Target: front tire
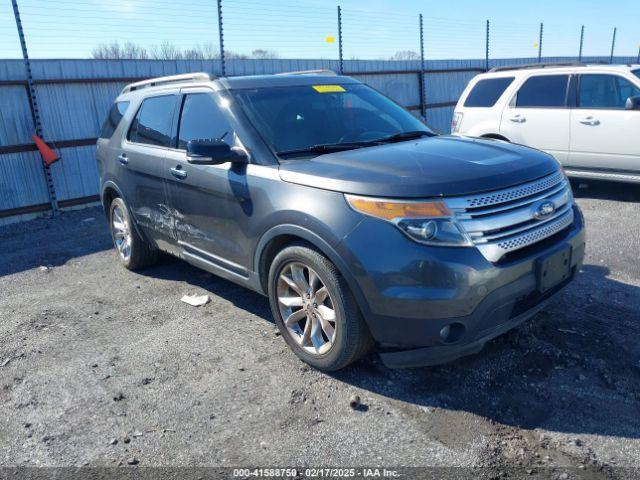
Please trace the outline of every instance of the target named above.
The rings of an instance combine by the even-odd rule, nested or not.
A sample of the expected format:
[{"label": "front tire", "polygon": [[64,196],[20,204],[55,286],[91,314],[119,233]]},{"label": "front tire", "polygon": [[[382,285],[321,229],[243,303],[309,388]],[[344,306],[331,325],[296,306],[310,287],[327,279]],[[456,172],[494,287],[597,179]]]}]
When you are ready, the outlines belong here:
[{"label": "front tire", "polygon": [[334,265],[325,257],[316,251],[304,245],[294,245],[284,249],[275,257],[270,268],[268,283],[268,291],[271,308],[277,326],[288,345],[300,359],[319,370],[334,371],[343,368],[364,356],[372,347],[373,339],[362,317],[351,292],[343,278]]},{"label": "front tire", "polygon": [[124,267],[133,271],[150,266],[157,262],[157,251],[144,240],[140,236],[132,222],[132,220],[125,202],[120,198],[116,196],[111,203],[109,211],[109,222],[112,239],[120,260]]}]

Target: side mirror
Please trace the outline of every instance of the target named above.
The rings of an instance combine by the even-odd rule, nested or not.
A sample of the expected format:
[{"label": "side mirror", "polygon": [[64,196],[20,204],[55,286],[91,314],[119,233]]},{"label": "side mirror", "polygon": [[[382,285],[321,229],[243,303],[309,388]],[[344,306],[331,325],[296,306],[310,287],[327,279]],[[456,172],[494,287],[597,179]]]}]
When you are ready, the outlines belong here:
[{"label": "side mirror", "polygon": [[625,110],[640,110],[640,96],[634,96],[627,99],[625,108],[627,109]]},{"label": "side mirror", "polygon": [[215,165],[229,162],[236,163],[247,163],[247,157],[244,151],[236,147],[232,147],[221,139],[199,139],[189,141],[187,145],[187,159],[190,164]]}]

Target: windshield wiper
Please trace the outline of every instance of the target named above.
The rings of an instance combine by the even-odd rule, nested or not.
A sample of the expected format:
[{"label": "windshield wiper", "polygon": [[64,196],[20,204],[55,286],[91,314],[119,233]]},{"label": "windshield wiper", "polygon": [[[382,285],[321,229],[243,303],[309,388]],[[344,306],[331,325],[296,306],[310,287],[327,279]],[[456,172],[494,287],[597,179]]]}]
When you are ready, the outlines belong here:
[{"label": "windshield wiper", "polygon": [[437,136],[433,133],[428,131],[421,130],[413,131],[403,132],[391,135],[390,136],[371,141],[371,143],[390,143],[402,141],[415,139],[423,137],[428,137]]},{"label": "windshield wiper", "polygon": [[402,132],[379,139],[355,142],[348,142],[324,144],[318,144],[302,148],[275,152],[280,156],[285,156],[309,154],[317,153],[321,154],[354,149],[379,145],[386,143],[390,143],[414,139],[427,136],[430,137],[436,135],[431,132],[421,130],[417,131]]},{"label": "windshield wiper", "polygon": [[305,154],[309,153],[311,154],[316,153],[321,154],[340,151],[355,149],[371,145],[371,142],[345,142],[341,143],[323,144],[318,144],[302,148],[275,152],[280,156],[285,156]]}]

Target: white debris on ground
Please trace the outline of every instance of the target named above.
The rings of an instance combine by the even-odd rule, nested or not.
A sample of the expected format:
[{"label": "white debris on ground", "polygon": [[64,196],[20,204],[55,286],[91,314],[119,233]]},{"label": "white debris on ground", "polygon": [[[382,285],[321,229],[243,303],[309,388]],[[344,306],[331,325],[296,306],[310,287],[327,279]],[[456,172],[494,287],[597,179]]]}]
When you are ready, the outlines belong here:
[{"label": "white debris on ground", "polygon": [[181,299],[181,301],[195,307],[199,307],[205,305],[211,301],[210,295],[184,295]]}]

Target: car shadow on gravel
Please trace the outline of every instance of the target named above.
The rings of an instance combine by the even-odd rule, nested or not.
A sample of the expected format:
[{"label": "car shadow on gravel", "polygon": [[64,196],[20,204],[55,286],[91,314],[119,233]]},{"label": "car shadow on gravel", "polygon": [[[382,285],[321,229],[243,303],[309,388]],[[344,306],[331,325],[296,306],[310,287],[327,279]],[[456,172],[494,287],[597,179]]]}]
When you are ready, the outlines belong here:
[{"label": "car shadow on gravel", "polygon": [[136,273],[154,278],[177,282],[185,282],[195,288],[205,290],[213,296],[218,296],[236,306],[271,323],[274,323],[267,298],[265,296],[217,276],[209,273],[175,257],[163,255],[156,266],[138,272]]},{"label": "car shadow on gravel", "polygon": [[403,370],[391,370],[385,367],[377,356],[371,356],[350,368],[332,375],[336,379],[382,396],[425,407],[425,422],[429,421],[427,412],[435,408],[470,412],[500,424],[527,429],[542,428],[553,431],[577,434],[595,434],[634,438],[640,437],[640,312],[640,288],[607,278],[609,271],[604,267],[587,265],[576,281],[540,314],[519,327],[488,343],[480,353],[442,366]]},{"label": "car shadow on gravel", "polygon": [[93,207],[77,211],[65,212],[60,216],[53,219],[44,218],[0,227],[0,277],[39,267],[48,268],[60,266],[71,260],[113,248],[110,237],[104,213],[100,207]]},{"label": "car shadow on gravel", "polygon": [[571,182],[573,193],[576,198],[584,198],[602,200],[607,200],[632,203],[640,203],[640,190],[639,185],[628,183],[614,182],[595,180],[584,180],[572,179]]}]

